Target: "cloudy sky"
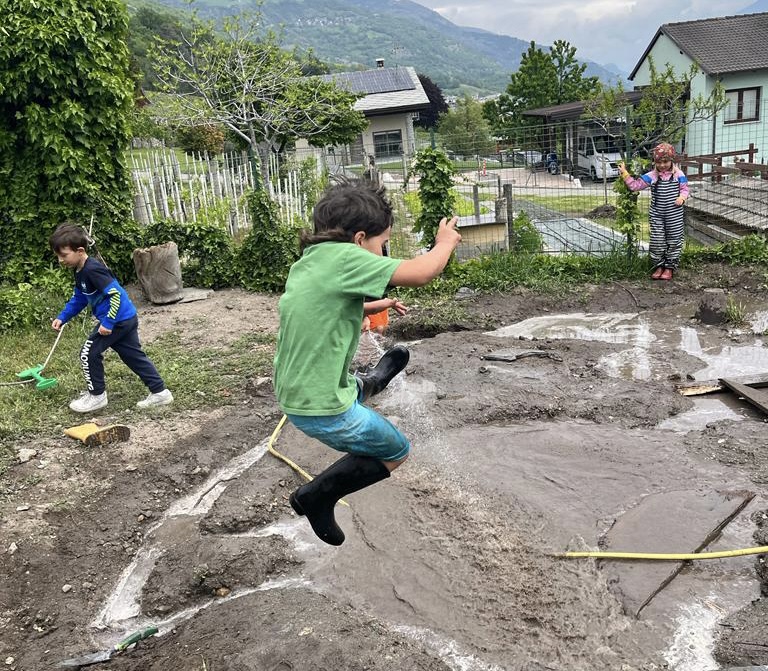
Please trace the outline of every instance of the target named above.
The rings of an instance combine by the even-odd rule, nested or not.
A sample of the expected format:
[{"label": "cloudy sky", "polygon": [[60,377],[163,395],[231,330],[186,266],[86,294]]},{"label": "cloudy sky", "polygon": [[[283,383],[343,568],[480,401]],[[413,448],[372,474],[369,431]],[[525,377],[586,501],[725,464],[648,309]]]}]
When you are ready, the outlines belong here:
[{"label": "cloudy sky", "polygon": [[627,72],[631,71],[660,26],[665,23],[684,21],[736,14],[750,6],[750,11],[765,11],[765,0],[654,0],[464,0],[413,0],[418,3],[436,11],[455,24],[476,27],[526,40],[533,40],[544,45],[550,45],[557,39],[565,39],[577,48],[577,57],[605,64],[615,64]]}]

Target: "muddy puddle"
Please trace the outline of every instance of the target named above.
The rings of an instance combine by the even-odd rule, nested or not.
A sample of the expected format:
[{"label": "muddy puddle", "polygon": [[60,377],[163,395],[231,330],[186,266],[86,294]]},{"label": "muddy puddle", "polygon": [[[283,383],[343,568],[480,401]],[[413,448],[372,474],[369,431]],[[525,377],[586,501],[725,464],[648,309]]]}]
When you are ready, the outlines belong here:
[{"label": "muddy puddle", "polygon": [[[722,620],[760,595],[752,556],[691,562],[624,562],[560,557],[567,549],[681,553],[738,549],[753,546],[751,515],[767,503],[742,471],[685,451],[680,436],[721,420],[756,422],[759,417],[733,398],[697,398],[667,417],[652,406],[683,402],[661,390],[670,386],[669,351],[679,353],[693,380],[768,370],[768,351],[757,336],[741,345],[714,347],[706,333],[689,326],[658,328],[642,314],[571,314],[534,318],[485,334],[462,334],[409,343],[413,364],[377,399],[379,408],[412,438],[413,457],[386,482],[351,496],[348,507],[337,506],[337,517],[348,538],[340,549],[319,543],[304,520],[294,517],[284,500],[299,479],[266,451],[266,438],[210,475],[200,486],[172,504],[148,532],[133,561],[112,588],[92,626],[102,631],[97,640],[105,645],[150,622],[172,636],[197,619],[238,617],[267,593],[298,603],[316,592],[386,625],[389,631],[444,665],[417,667],[469,671],[524,669],[669,668],[678,671],[709,671],[719,668],[712,654]],[[503,386],[528,381],[580,408],[581,398],[611,383],[599,421],[559,415],[557,408],[538,421],[517,414],[517,400],[506,397]],[[318,472],[334,458],[328,449],[303,437],[288,424],[276,440],[276,448],[308,470]],[[650,420],[643,427],[602,420],[622,405],[623,395],[641,383],[662,383],[646,392]],[[271,491],[272,514],[256,519],[242,514],[254,489],[283,480],[287,487]],[[542,360],[482,361],[481,354],[546,345]],[[190,565],[220,576],[207,592],[184,592]],[[573,362],[580,343],[603,343],[586,361]],[[452,358],[451,387],[433,360]],[[252,567],[254,555],[270,558],[267,568]],[[370,340],[365,356],[377,356],[381,344]],[[571,371],[572,389],[561,383],[566,365]]]}]

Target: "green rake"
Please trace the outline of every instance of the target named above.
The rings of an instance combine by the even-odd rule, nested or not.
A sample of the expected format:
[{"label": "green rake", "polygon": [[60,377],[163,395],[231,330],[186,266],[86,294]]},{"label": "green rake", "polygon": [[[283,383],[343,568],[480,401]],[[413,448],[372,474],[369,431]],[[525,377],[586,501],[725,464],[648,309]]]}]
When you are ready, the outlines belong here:
[{"label": "green rake", "polygon": [[47,365],[63,333],[64,327],[62,326],[59,330],[57,337],[44,363],[24,370],[15,375],[24,382],[29,382],[36,380],[35,388],[39,390],[45,390],[57,386],[57,379],[52,377],[50,378],[42,376],[42,372]]}]

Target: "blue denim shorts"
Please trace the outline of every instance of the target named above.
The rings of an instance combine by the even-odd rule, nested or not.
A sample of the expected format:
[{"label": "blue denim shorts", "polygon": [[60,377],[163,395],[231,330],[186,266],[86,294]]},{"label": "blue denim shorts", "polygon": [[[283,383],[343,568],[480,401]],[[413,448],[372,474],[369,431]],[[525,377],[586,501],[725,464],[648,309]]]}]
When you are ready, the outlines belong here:
[{"label": "blue denim shorts", "polygon": [[405,458],[410,450],[410,444],[406,437],[388,420],[356,400],[351,408],[340,414],[328,416],[312,416],[286,415],[295,427],[307,435],[338,451],[373,457],[386,461],[395,461]]}]

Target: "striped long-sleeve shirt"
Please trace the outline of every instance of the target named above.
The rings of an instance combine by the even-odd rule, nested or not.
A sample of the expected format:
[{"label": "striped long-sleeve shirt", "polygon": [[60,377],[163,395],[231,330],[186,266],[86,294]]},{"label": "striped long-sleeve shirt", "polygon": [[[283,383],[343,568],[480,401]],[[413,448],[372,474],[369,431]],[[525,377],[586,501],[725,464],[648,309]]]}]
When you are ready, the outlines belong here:
[{"label": "striped long-sleeve shirt", "polygon": [[689,195],[689,189],[687,177],[677,166],[673,165],[671,170],[667,170],[659,172],[654,168],[640,177],[636,178],[630,176],[624,177],[624,182],[631,191],[638,191],[651,186],[660,180],[665,181],[676,180],[679,184],[680,191],[679,195],[687,199]]},{"label": "striped long-sleeve shirt", "polygon": [[98,260],[88,257],[80,270],[75,272],[75,283],[73,295],[66,304],[58,317],[64,324],[81,312],[89,304],[94,316],[104,328],[112,330],[115,323],[129,319],[137,314],[136,309],[124,289],[106,267]]}]

